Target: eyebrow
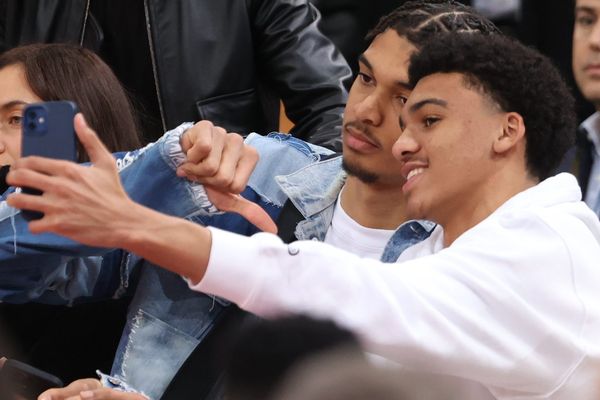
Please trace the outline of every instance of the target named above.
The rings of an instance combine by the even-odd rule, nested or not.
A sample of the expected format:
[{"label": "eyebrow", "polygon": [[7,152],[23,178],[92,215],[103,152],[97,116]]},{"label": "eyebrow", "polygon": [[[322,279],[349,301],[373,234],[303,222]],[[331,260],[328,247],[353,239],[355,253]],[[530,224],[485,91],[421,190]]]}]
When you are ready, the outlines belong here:
[{"label": "eyebrow", "polygon": [[[358,56],[358,61],[363,64],[372,71],[373,69],[372,65],[364,54],[365,53],[363,53]],[[406,81],[399,80],[395,80],[394,83],[395,86],[399,86],[404,89],[410,90],[412,89],[408,82]]]},{"label": "eyebrow", "polygon": [[576,6],[575,8],[575,12],[584,12],[594,14],[596,13],[596,10],[593,8],[589,6]]},{"label": "eyebrow", "polygon": [[448,104],[447,101],[441,99],[433,98],[428,98],[430,99],[425,99],[415,103],[414,104],[410,106],[409,111],[413,113],[417,111],[426,105],[431,104],[437,105],[442,107],[447,108]]},{"label": "eyebrow", "polygon": [[10,109],[16,106],[26,105],[30,104],[29,103],[22,100],[12,100],[0,105],[0,110],[5,110]]}]

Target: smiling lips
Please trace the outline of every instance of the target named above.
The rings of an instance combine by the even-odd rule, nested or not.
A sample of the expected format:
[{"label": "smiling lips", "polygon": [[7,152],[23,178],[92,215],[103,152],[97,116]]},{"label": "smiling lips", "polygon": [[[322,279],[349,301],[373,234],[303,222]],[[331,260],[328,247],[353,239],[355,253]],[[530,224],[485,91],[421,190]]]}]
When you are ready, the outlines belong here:
[{"label": "smiling lips", "polygon": [[406,181],[402,188],[403,192],[406,193],[411,190],[414,184],[418,181],[417,177],[424,173],[429,166],[419,162],[420,163],[414,162],[407,162],[402,168],[402,175],[405,175]]},{"label": "smiling lips", "polygon": [[406,179],[407,181],[411,179],[413,177],[425,171],[425,168],[417,168],[410,170],[410,171],[406,177]]}]

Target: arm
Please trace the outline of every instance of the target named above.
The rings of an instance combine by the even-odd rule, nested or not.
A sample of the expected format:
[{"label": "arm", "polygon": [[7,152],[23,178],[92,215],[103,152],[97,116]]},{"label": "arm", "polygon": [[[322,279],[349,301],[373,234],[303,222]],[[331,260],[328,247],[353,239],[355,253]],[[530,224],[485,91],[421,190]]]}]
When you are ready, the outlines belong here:
[{"label": "arm", "polygon": [[[330,318],[359,333],[368,350],[412,367],[459,376],[484,383],[490,388],[549,393],[565,373],[580,361],[581,349],[574,346],[586,312],[573,285],[553,285],[553,296],[549,299],[541,282],[551,276],[558,282],[570,282],[573,274],[571,259],[577,252],[568,253],[562,240],[540,217],[472,229],[454,242],[452,246],[434,255],[400,264],[382,264],[373,260],[365,260],[318,242],[296,242],[288,247],[274,236],[262,233],[249,238],[192,224],[186,221],[157,213],[131,201],[120,188],[117,174],[107,152],[97,141],[91,131],[79,134],[94,163],[94,171],[106,185],[104,192],[114,195],[100,200],[83,196],[85,187],[75,184],[81,171],[62,172],[58,162],[32,158],[21,160],[9,175],[9,181],[45,190],[50,198],[15,194],[9,200],[13,205],[46,212],[45,217],[30,224],[32,231],[48,231],[69,236],[90,245],[103,246],[119,245],[189,279],[194,289],[226,298],[259,315],[268,316],[292,312],[305,312]],[[73,204],[92,202],[90,209],[102,208],[103,219],[86,214],[86,206],[71,207],[67,210],[56,210],[52,204],[63,196],[73,196]],[[594,248],[595,238],[578,234],[577,249]],[[535,247],[529,233],[532,228],[538,233]],[[581,232],[578,219],[571,230]]]},{"label": "arm", "polygon": [[317,26],[320,19],[317,11],[308,1],[302,2],[255,0],[253,4],[253,21],[259,59],[258,65],[264,66],[267,70],[262,74],[270,78],[270,84],[281,97],[285,106],[287,115],[295,125],[290,133],[306,141],[340,151],[341,147],[340,138],[343,112],[347,98],[346,88],[351,85],[351,71],[346,62],[330,40],[321,33]]},{"label": "arm", "polygon": [[[256,152],[247,147],[238,135],[229,134],[205,121],[194,126],[184,125],[168,133],[158,142],[143,149],[128,153],[116,160],[125,191],[142,204],[167,214],[183,217],[214,210],[201,184],[177,177],[182,176],[236,193],[243,188],[257,161]],[[112,296],[121,284],[127,285],[127,278],[132,267],[128,255],[119,250],[109,251],[120,246],[90,247],[50,233],[36,234],[28,229],[27,222],[18,211],[9,207],[3,202],[0,207],[0,259],[2,267],[0,271],[0,298],[7,301],[20,302],[36,299],[43,302],[60,303],[84,296]],[[213,190],[222,209],[236,210],[239,197],[232,194],[224,195]],[[94,177],[89,178],[88,185],[95,187]],[[266,229],[272,229],[271,223],[268,219]],[[67,209],[70,203],[62,203]],[[86,170],[90,167],[80,167]]]}]

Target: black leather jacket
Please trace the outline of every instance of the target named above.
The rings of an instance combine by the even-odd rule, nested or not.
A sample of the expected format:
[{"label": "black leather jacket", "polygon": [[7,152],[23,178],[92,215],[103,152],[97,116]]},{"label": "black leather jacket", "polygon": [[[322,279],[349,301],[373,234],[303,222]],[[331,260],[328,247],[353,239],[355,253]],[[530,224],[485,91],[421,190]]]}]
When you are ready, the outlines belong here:
[{"label": "black leather jacket", "polygon": [[[351,73],[344,60],[332,44],[317,28],[318,13],[306,0],[144,0],[144,4],[154,77],[163,129],[170,129],[182,122],[208,119],[230,131],[246,134],[253,131],[264,133],[278,129],[279,99],[283,100],[288,116],[295,126],[291,133],[307,141],[339,150],[341,118],[347,97],[346,87],[350,85]],[[84,45],[102,37],[95,31],[89,14],[90,0],[0,0],[0,52],[26,42],[75,42]]]}]

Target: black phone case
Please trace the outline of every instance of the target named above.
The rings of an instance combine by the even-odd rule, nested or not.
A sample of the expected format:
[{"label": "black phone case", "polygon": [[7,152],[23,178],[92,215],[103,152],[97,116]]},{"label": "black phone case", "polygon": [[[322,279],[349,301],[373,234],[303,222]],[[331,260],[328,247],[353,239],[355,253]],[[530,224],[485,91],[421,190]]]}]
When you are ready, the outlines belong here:
[{"label": "black phone case", "polygon": [[20,361],[8,359],[0,371],[0,400],[11,400],[17,397],[21,398],[35,400],[43,392],[51,388],[63,387],[62,381],[57,377]]}]

